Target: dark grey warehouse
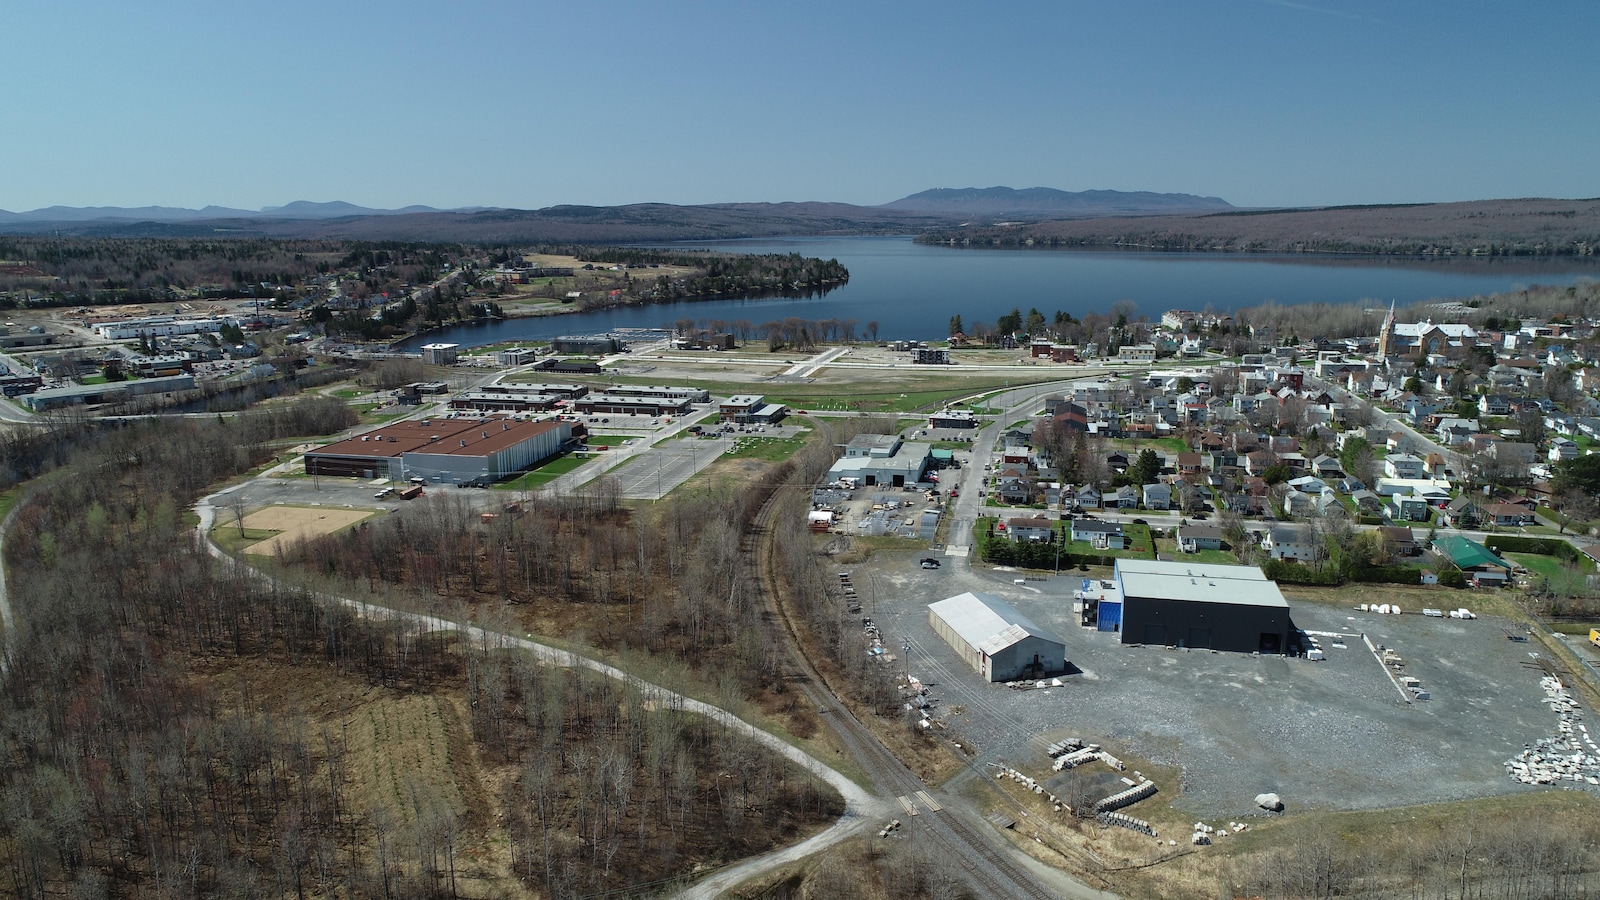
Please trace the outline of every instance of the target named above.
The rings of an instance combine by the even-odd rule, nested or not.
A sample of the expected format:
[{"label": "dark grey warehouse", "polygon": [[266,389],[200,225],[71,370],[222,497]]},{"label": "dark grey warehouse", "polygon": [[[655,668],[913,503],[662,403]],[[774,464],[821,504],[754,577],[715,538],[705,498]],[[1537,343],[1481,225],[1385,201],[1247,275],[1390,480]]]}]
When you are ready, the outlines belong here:
[{"label": "dark grey warehouse", "polygon": [[1274,581],[1268,580],[1259,567],[1127,559],[1118,559],[1113,575],[1121,594],[1121,642],[1125,644],[1148,644],[1236,652],[1286,653],[1291,625],[1289,605]]}]

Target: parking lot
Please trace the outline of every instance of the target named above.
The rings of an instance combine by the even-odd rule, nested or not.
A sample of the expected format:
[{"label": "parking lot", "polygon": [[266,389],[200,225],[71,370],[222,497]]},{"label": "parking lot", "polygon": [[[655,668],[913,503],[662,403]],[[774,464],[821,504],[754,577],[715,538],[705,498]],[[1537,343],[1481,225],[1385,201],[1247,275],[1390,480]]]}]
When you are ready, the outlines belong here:
[{"label": "parking lot", "polygon": [[[891,652],[907,657],[891,663],[930,684],[938,717],[957,739],[980,752],[979,761],[1038,767],[1045,763],[1044,747],[1061,737],[1076,736],[1184,770],[1180,807],[1206,817],[1251,813],[1255,794],[1274,790],[1298,808],[1372,809],[1526,790],[1506,777],[1502,763],[1529,743],[1555,732],[1556,716],[1546,707],[1530,654],[1539,645],[1509,641],[1499,619],[1434,619],[1418,615],[1384,616],[1290,599],[1295,624],[1306,631],[1346,637],[1319,637],[1328,658],[1323,661],[1120,645],[1115,636],[1082,629],[1071,607],[1077,575],[1017,585],[1011,572],[946,565],[937,571],[919,568],[920,553],[875,556],[878,565],[852,567],[866,616],[874,617]],[[966,590],[994,592],[1064,640],[1068,660],[1083,671],[1058,688],[1024,691],[983,683],[929,627],[926,604]],[[1407,704],[1360,636],[1397,650],[1433,698]]]},{"label": "parking lot", "polygon": [[638,452],[636,456],[610,473],[620,483],[620,496],[627,499],[653,500],[660,499],[716,460],[733,446],[733,437],[723,436],[714,439],[698,438],[666,441]]}]

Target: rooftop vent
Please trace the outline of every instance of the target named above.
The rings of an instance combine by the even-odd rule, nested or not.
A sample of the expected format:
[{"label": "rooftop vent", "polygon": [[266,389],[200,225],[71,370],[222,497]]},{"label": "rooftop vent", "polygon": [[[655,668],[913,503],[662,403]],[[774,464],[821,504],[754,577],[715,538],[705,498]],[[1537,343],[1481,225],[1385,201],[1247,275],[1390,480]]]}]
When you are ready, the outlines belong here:
[{"label": "rooftop vent", "polygon": [[464,438],[460,440],[460,445],[461,447],[465,447],[467,446],[467,442]]},{"label": "rooftop vent", "polygon": [[[487,439],[488,437],[488,432],[483,430],[482,434],[482,438]],[[464,441],[463,444],[465,443]]]}]

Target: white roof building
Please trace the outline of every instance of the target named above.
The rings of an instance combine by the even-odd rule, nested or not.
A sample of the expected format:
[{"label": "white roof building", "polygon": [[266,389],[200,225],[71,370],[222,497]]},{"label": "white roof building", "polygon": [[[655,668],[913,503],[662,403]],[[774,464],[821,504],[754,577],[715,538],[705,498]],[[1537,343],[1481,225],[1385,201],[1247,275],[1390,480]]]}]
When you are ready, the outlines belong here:
[{"label": "white roof building", "polygon": [[967,592],[928,605],[930,625],[976,671],[989,681],[1008,681],[1057,673],[1065,669],[1065,646],[1055,635],[1035,624],[996,595]]}]

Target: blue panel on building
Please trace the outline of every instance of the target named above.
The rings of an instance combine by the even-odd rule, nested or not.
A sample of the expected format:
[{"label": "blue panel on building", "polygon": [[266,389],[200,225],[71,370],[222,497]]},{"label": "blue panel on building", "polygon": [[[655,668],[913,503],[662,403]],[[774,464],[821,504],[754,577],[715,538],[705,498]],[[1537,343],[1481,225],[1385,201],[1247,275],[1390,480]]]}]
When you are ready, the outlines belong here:
[{"label": "blue panel on building", "polygon": [[1122,618],[1123,604],[1119,601],[1100,601],[1097,606],[1097,613],[1098,631],[1105,632],[1120,632]]}]

